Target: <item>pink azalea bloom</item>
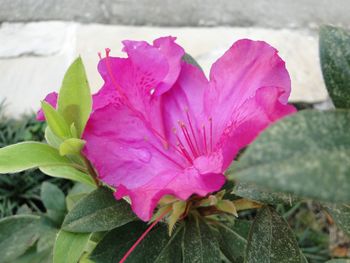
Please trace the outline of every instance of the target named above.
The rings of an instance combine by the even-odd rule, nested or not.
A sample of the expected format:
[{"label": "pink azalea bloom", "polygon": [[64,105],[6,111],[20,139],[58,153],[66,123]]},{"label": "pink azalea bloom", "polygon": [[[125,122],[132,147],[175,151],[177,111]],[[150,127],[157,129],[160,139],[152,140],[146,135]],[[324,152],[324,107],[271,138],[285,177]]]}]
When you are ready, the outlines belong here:
[{"label": "pink azalea bloom", "polygon": [[294,112],[295,108],[286,104],[290,93],[290,78],[283,61],[278,55],[276,50],[266,43],[261,41],[241,40],[237,42],[220,58],[212,65],[209,81],[200,69],[181,60],[184,52],[170,37],[155,40],[153,46],[144,42],[124,41],[125,50],[129,56],[125,59],[108,57],[100,60],[99,69],[105,83],[99,94],[104,105],[92,114],[82,137],[87,141],[84,153],[97,169],[101,180],[117,189],[115,195],[117,199],[130,196],[133,210],[143,221],[149,220],[160,199],[165,195],[172,195],[184,201],[194,194],[204,196],[221,188],[225,182],[224,173],[240,149],[250,143],[262,130],[275,121]]},{"label": "pink azalea bloom", "polygon": [[124,41],[124,51],[128,54],[128,58],[116,58],[108,56],[100,61],[98,68],[105,82],[101,90],[94,97],[93,102],[94,108],[83,135],[86,145],[83,152],[92,163],[98,172],[100,180],[117,188],[115,198],[130,197],[133,211],[144,221],[149,221],[159,201],[164,195],[172,195],[184,201],[194,194],[201,196],[220,190],[225,182],[224,173],[240,149],[252,142],[261,131],[277,120],[296,111],[294,107],[286,104],[290,93],[290,78],[283,60],[279,57],[276,49],[261,41],[241,40],[234,43],[228,51],[212,65],[209,81],[200,69],[181,60],[184,52],[171,36],[155,40],[152,46],[143,41]]}]

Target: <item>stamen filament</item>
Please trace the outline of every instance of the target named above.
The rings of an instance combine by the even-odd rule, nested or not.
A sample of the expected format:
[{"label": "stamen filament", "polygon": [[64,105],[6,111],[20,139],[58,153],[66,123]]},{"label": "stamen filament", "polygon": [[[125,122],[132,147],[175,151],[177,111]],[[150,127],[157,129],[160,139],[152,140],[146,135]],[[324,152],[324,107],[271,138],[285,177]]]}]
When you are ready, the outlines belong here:
[{"label": "stamen filament", "polygon": [[160,221],[172,210],[172,207],[171,207],[165,211],[149,226],[146,230],[138,239],[119,262],[120,263],[124,263],[125,261],[134,250],[139,244],[146,236],[155,226]]},{"label": "stamen filament", "polygon": [[203,130],[203,135],[205,148],[206,154],[208,154],[207,141],[206,136],[206,132],[205,125],[202,126]]},{"label": "stamen filament", "polygon": [[210,116],[209,120],[210,124],[210,151],[213,152],[213,136],[212,123],[212,119]]},{"label": "stamen filament", "polygon": [[189,114],[188,110],[186,110],[187,119],[189,124],[192,135],[194,139],[198,154],[199,152],[200,154],[200,149],[198,145],[198,144],[194,131],[191,120]]},{"label": "stamen filament", "polygon": [[[182,169],[186,168],[180,164],[172,158],[166,154],[162,151],[157,148],[157,147],[152,144],[150,144],[153,148],[167,159],[172,162],[178,166]],[[180,151],[176,148],[176,149],[182,156],[182,152]]]},{"label": "stamen filament", "polygon": [[192,153],[194,157],[194,158],[198,157],[198,154],[197,154],[193,145],[187,129],[185,125],[182,123],[180,123],[181,128],[187,143],[190,148]]},{"label": "stamen filament", "polygon": [[185,148],[181,140],[178,136],[179,135],[175,134],[176,138],[178,141],[178,146],[180,149],[182,154],[192,165],[192,162],[193,164],[192,159]]}]

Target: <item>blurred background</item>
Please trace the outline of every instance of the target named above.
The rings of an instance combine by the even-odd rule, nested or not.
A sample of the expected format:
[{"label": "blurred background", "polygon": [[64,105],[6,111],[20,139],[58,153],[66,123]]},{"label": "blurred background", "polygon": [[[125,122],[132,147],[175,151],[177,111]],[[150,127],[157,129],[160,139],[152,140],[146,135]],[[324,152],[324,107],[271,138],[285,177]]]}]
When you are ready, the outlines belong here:
[{"label": "blurred background", "polygon": [[[292,79],[292,93],[290,101],[302,107],[315,107],[321,109],[330,107],[327,92],[324,85],[318,57],[318,30],[320,25],[327,24],[350,28],[350,0],[296,0],[215,0],[176,0],[34,0],[0,0],[0,103],[6,101],[0,105],[0,147],[26,140],[43,140],[45,124],[36,122],[32,113],[39,109],[40,101],[48,93],[59,89],[65,71],[71,62],[80,54],[83,58],[92,90],[97,91],[103,83],[97,71],[98,52],[103,52],[106,47],[111,48],[113,56],[123,55],[121,51],[121,41],[127,39],[151,41],[157,37],[170,35],[178,37],[178,43],[199,62],[208,75],[211,65],[236,39],[247,38],[267,41],[279,50],[281,57],[285,60]],[[322,263],[332,256],[338,257],[350,255],[350,241],[333,223],[317,204],[309,202],[301,202],[291,207],[277,207],[279,211],[293,228],[304,253],[310,262]],[[49,180],[67,193],[72,186],[68,181],[51,179],[36,170],[23,173],[0,177],[0,218],[24,211],[45,211],[40,195],[41,183]]]},{"label": "blurred background", "polygon": [[317,103],[327,100],[327,94],[324,86],[318,61],[318,44],[317,33],[319,25],[328,24],[350,27],[350,2],[346,0],[304,0],[300,1],[284,0],[244,0],[194,0],[190,1],[182,0],[173,1],[167,0],[6,0],[0,0],[0,101],[5,99],[9,114],[17,116],[24,112],[38,109],[40,101],[48,92],[59,88],[64,72],[73,59],[80,54],[86,65],[91,86],[94,91],[100,87],[102,82],[96,70],[98,59],[97,52],[102,51],[107,47],[112,48],[112,55],[121,55],[121,39],[144,39],[149,41],[160,36],[171,35],[178,37],[178,41],[188,52],[194,56],[208,73],[212,63],[238,38],[248,38],[264,40],[276,47],[287,64],[293,83],[292,101],[299,101]]}]

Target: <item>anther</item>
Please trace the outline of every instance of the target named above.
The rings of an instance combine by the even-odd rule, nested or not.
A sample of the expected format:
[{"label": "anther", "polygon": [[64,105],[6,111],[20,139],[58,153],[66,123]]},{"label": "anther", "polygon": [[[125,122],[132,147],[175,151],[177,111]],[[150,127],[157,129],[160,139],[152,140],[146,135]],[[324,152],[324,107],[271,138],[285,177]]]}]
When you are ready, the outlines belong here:
[{"label": "anther", "polygon": [[[190,127],[191,132],[195,142],[197,152],[200,153],[200,149],[198,145],[198,144],[194,131],[191,120],[189,114],[187,106],[185,109],[187,117],[188,122]],[[186,110],[187,108],[187,112]]]}]

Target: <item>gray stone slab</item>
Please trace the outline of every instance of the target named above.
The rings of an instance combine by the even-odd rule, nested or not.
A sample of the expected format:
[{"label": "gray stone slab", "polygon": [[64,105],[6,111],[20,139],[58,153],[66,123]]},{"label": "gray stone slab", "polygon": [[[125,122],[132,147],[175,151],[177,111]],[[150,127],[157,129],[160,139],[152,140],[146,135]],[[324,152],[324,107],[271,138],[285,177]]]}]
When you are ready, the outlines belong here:
[{"label": "gray stone slab", "polygon": [[88,23],[101,23],[131,25],[187,26],[218,26],[222,25],[237,26],[254,26],[278,28],[314,28],[321,24],[328,23],[350,27],[350,0],[337,0],[333,1],[325,0],[248,0],[176,0],[91,0],[87,1],[75,0],[0,0],[0,21],[24,22],[46,20],[64,20]]},{"label": "gray stone slab", "polygon": [[[65,71],[76,56],[81,55],[85,63],[91,88],[95,92],[102,86],[102,80],[98,73],[96,68],[98,61],[97,51],[103,52],[106,47],[112,48],[112,56],[123,56],[121,42],[125,39],[146,40],[151,41],[156,37],[171,35],[179,37],[177,42],[198,60],[207,74],[212,63],[235,41],[241,38],[248,38],[267,41],[279,50],[281,57],[285,60],[292,79],[292,87],[291,101],[320,102],[327,99],[327,93],[324,86],[319,65],[317,36],[307,31],[297,30],[278,30],[255,28],[243,28],[221,27],[217,28],[175,27],[141,27],[102,25],[98,24],[84,25],[60,22],[61,33],[57,34],[58,38],[50,37],[50,31],[59,22],[42,22],[27,24],[10,24],[5,27],[7,31],[12,27],[12,37],[0,38],[0,46],[9,47],[7,53],[14,54],[12,58],[5,58],[0,56],[0,100],[6,99],[8,106],[8,112],[12,115],[17,116],[30,110],[38,110],[41,101],[47,93],[59,89]],[[25,48],[25,42],[30,43],[33,38],[38,38]],[[51,47],[44,46],[49,37]],[[38,31],[46,33],[38,37]],[[0,28],[0,37],[4,34]],[[51,34],[56,34],[53,29]],[[23,28],[31,29],[23,31]]]},{"label": "gray stone slab", "polygon": [[15,24],[11,23],[5,23],[0,26],[0,38],[1,42],[0,47],[0,58],[13,58],[23,56],[49,56],[61,53],[75,45],[73,42],[75,41],[75,24],[69,24],[62,22],[52,22],[48,23],[20,23]]},{"label": "gray stone slab", "polygon": [[103,52],[106,47],[111,48],[113,56],[123,56],[121,41],[125,39],[147,40],[150,41],[160,36],[172,35],[178,37],[177,42],[180,44],[200,63],[207,75],[213,62],[220,56],[237,40],[243,38],[247,38],[266,41],[278,49],[282,58],[286,61],[286,64],[291,76],[293,88],[290,101],[319,102],[327,99],[327,92],[324,85],[319,64],[318,51],[318,39],[316,35],[306,31],[294,30],[277,30],[257,28],[232,28],[228,27],[210,28],[180,28],[148,27],[109,26],[105,25],[84,25],[77,28],[77,52],[82,55],[85,62],[92,89],[96,91],[102,84],[102,80],[98,74],[96,67],[99,59],[96,52],[100,51]]}]

